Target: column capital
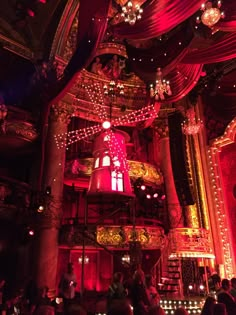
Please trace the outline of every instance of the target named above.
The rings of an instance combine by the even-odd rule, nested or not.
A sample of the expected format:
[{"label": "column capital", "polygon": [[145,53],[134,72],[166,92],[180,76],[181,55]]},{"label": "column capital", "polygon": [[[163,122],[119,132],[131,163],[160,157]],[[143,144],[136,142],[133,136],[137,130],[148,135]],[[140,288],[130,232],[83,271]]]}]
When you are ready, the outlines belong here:
[{"label": "column capital", "polygon": [[163,120],[165,121],[156,122],[154,128],[155,132],[158,134],[159,138],[164,138],[169,137],[169,132],[167,120]]},{"label": "column capital", "polygon": [[71,116],[73,115],[75,111],[75,107],[72,105],[64,102],[60,102],[52,105],[51,108],[50,118],[54,121],[59,121],[64,123],[69,124]]}]

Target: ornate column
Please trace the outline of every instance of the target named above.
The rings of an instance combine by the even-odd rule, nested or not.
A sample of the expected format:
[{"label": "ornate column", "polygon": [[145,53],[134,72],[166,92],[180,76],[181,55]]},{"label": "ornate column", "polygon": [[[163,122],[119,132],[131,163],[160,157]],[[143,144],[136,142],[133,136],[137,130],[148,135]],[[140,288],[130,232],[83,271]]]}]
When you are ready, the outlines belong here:
[{"label": "ornate column", "polygon": [[168,131],[168,126],[163,124],[163,125],[157,127],[156,130],[158,134],[159,139],[160,153],[160,167],[162,172],[164,176],[166,193],[167,199],[167,204],[169,216],[169,220],[171,229],[181,227],[183,227],[183,221],[182,209],[180,205],[176,191],[171,164],[170,147]]},{"label": "ornate column", "polygon": [[44,203],[44,210],[37,214],[37,226],[38,230],[36,232],[36,255],[37,259],[36,268],[36,282],[39,287],[46,285],[49,287],[51,297],[55,294],[58,251],[58,231],[60,226],[60,222],[62,214],[62,208],[63,186],[65,159],[65,148],[58,149],[54,138],[56,134],[67,132],[67,128],[72,111],[67,104],[60,103],[52,106],[49,121],[45,152],[45,160],[43,174],[42,194],[45,194]]}]

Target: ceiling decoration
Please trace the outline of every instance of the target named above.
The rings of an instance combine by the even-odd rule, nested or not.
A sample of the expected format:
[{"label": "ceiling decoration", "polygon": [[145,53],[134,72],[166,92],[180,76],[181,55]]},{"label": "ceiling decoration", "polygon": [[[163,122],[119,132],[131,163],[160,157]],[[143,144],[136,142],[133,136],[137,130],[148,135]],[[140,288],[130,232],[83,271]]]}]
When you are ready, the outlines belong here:
[{"label": "ceiling decoration", "polygon": [[[163,78],[171,82],[172,94],[160,102],[167,103],[175,102],[186,96],[194,88],[205,73],[206,78],[211,76],[218,63],[224,63],[236,58],[236,8],[233,0],[222,1],[222,9],[225,13],[225,18],[219,20],[214,26],[220,31],[212,33],[210,29],[201,24],[196,28],[195,18],[201,11],[202,1],[198,0],[191,1],[175,0],[174,5],[172,0],[163,2],[154,0],[137,2],[143,9],[142,18],[132,25],[122,22],[120,18],[115,18],[122,12],[121,7],[127,2],[102,0],[99,7],[92,5],[92,0],[81,2],[78,13],[71,29],[71,37],[66,46],[70,49],[63,54],[67,65],[62,75],[52,82],[47,82],[47,87],[45,93],[38,93],[43,100],[37,101],[35,94],[35,90],[29,91],[28,81],[24,80],[25,86],[21,88],[21,93],[15,96],[19,104],[25,102],[32,103],[32,99],[38,104],[57,100],[65,95],[75,82],[77,77],[85,68],[89,70],[91,63],[97,55],[115,55],[120,44],[125,45],[126,49],[121,48],[119,56],[123,57],[129,65],[131,72],[143,82],[143,86],[149,87],[155,80],[157,68],[161,68]],[[15,33],[27,38],[27,32],[31,32],[33,40],[29,45],[30,49],[37,51],[36,59],[39,54],[43,59],[48,57],[48,52],[52,44],[52,36],[47,37],[46,34],[54,34],[65,7],[65,3],[59,0],[52,0],[45,3],[36,2],[37,8],[34,18],[27,17],[27,28],[14,28]],[[234,94],[235,77],[223,74],[219,81],[221,88],[217,89],[216,93],[224,94],[227,88],[227,95]],[[5,0],[0,2],[0,21],[12,21],[15,14],[14,8]],[[13,30],[4,29],[16,39]],[[8,92],[5,84],[2,94],[5,97]],[[212,0],[212,6],[216,7],[216,2]],[[231,67],[230,73],[234,71],[235,67]],[[44,19],[45,23],[38,23]],[[25,75],[23,70],[20,75]],[[7,98],[10,103],[12,98]],[[213,64],[212,68],[207,65]]]}]

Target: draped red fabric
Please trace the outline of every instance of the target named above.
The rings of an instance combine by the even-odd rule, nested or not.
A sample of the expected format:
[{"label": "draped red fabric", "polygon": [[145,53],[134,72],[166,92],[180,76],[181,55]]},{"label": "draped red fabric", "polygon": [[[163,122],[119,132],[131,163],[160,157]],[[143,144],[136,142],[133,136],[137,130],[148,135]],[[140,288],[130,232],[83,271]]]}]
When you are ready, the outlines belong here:
[{"label": "draped red fabric", "polygon": [[[130,64],[131,67],[135,74],[141,78],[144,82],[149,83],[154,82],[156,75],[156,69],[161,66],[163,75],[171,71],[183,57],[187,53],[187,49],[184,47],[188,47],[192,40],[193,36],[193,32],[188,23],[184,23],[181,28],[166,40],[164,41],[157,41],[152,47],[148,48],[137,48],[129,44],[126,44],[126,49]],[[183,29],[187,28],[183,39]]]},{"label": "draped red fabric", "polygon": [[153,38],[161,35],[169,31],[179,24],[183,22],[200,9],[203,0],[174,0],[163,0],[161,1],[153,0],[149,2],[147,6],[143,5],[143,11],[142,18],[133,25],[132,26],[127,23],[121,23],[112,27],[111,30],[116,37],[131,39],[144,39]]},{"label": "draped red fabric", "polygon": [[209,47],[205,49],[198,50],[192,51],[185,55],[185,56],[182,61],[182,63],[203,63],[207,64],[221,62],[232,59],[232,58],[236,58],[236,33],[230,33],[222,37],[216,42],[214,43]]},{"label": "draped red fabric", "polygon": [[81,1],[79,11],[79,16],[78,35],[78,39],[77,48],[67,66],[62,77],[55,87],[55,89],[51,89],[49,96],[49,99],[55,102],[59,99],[61,99],[66,92],[74,82],[78,74],[82,69],[87,67],[92,60],[95,52],[99,44],[103,38],[104,34],[106,30],[107,24],[108,11],[110,6],[111,0],[99,0],[95,1],[91,0],[87,0],[85,1]]},{"label": "draped red fabric", "polygon": [[235,0],[228,0],[228,1],[223,3],[222,10],[225,14],[225,18],[220,20],[213,28],[214,31],[214,29],[227,32],[232,32],[236,31],[236,5]]},{"label": "draped red fabric", "polygon": [[187,93],[189,93],[196,84],[200,77],[202,70],[202,65],[200,64],[183,64],[177,66],[177,69],[170,72],[168,76],[168,80],[170,80],[170,83],[172,92],[172,96],[168,96],[163,102],[162,100],[163,103],[168,102],[175,102],[179,100],[184,97]]}]

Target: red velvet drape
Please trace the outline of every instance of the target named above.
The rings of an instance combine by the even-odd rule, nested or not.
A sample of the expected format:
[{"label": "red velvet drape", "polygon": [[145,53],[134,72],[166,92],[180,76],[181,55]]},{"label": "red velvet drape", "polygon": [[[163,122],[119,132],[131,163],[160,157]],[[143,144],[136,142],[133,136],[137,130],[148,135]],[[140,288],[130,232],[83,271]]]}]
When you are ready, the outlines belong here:
[{"label": "red velvet drape", "polygon": [[200,77],[202,70],[202,65],[200,64],[187,64],[185,65],[178,65],[176,69],[172,71],[168,74],[168,78],[171,82],[172,96],[168,97],[164,102],[175,102],[187,95],[197,83]]},{"label": "red velvet drape", "polygon": [[169,36],[168,40],[157,40],[157,42],[149,48],[137,48],[129,44],[126,44],[126,49],[129,60],[130,65],[135,74],[148,84],[154,81],[156,77],[156,69],[161,66],[163,75],[164,76],[172,70],[181,61],[184,56],[188,51],[186,47],[188,47],[191,42],[193,38],[193,32],[188,23],[185,23],[184,28],[185,26],[186,32],[183,39],[183,27],[181,27],[179,31],[173,34],[175,35]]},{"label": "red velvet drape", "polygon": [[153,38],[161,35],[169,31],[179,24],[186,20],[198,10],[201,8],[202,0],[174,0],[161,0],[163,1],[152,0],[151,2],[147,1],[147,6],[143,5],[143,11],[142,18],[138,21],[132,26],[126,23],[123,23],[113,26],[111,30],[116,37],[131,39],[144,39]]},{"label": "red velvet drape", "polygon": [[207,64],[220,62],[232,59],[232,58],[236,58],[236,33],[229,33],[224,36],[215,42],[213,42],[211,46],[207,48],[192,51],[185,55],[185,56],[181,62],[184,63],[203,63]]},{"label": "red velvet drape", "polygon": [[223,10],[225,14],[225,18],[220,20],[213,28],[214,29],[227,32],[235,32],[236,30],[236,4],[234,0],[223,1],[222,12]]},{"label": "red velvet drape", "polygon": [[50,100],[53,100],[54,102],[62,97],[74,82],[78,74],[82,69],[87,67],[92,60],[95,52],[99,44],[103,38],[105,32],[107,27],[107,22],[108,12],[110,5],[111,0],[99,0],[95,1],[91,0],[87,0],[85,1],[81,1],[79,10],[79,14],[78,37],[77,48],[67,66],[61,79],[57,83],[54,90],[53,88],[49,95]]}]

